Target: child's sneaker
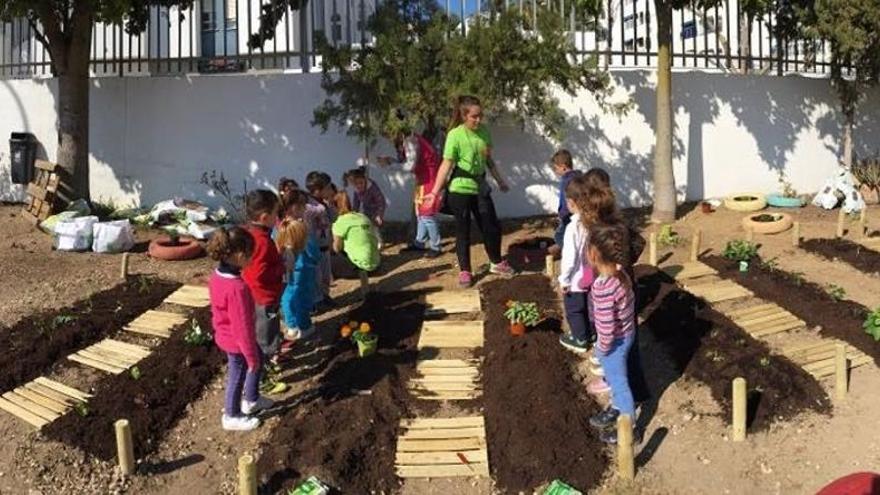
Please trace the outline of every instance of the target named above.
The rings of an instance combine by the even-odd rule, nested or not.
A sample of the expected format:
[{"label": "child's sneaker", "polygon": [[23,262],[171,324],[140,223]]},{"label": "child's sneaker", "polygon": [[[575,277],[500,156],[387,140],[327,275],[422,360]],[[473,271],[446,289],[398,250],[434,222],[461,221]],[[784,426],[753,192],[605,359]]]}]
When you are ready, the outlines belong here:
[{"label": "child's sneaker", "polygon": [[597,378],[588,383],[587,388],[588,393],[595,396],[607,393],[611,390],[607,383],[603,378]]},{"label": "child's sneaker", "polygon": [[251,431],[259,427],[260,421],[256,417],[240,416],[235,416],[235,417],[224,414],[222,418],[222,428],[227,431]]},{"label": "child's sneaker", "polygon": [[460,288],[470,288],[473,283],[473,278],[471,272],[467,271],[460,271],[458,279],[458,284]]},{"label": "child's sneaker", "polygon": [[563,334],[559,339],[560,344],[567,349],[577,353],[585,353],[588,349],[588,345],[586,340],[580,340],[569,334]]},{"label": "child's sneaker", "polygon": [[426,250],[425,249],[424,257],[430,259],[434,259],[439,257],[442,255],[442,251],[438,250],[430,249]]},{"label": "child's sneaker", "polygon": [[616,421],[619,415],[619,411],[618,411],[612,407],[608,407],[607,409],[589,418],[590,425],[599,429],[606,429],[616,425]]},{"label": "child's sneaker", "polygon": [[242,400],[241,407],[242,413],[246,415],[252,415],[270,408],[274,405],[274,401],[260,395],[255,402],[251,402],[245,399]]},{"label": "child's sneaker", "polygon": [[515,274],[513,269],[506,260],[499,263],[490,263],[489,272],[495,274],[505,276],[511,276]]},{"label": "child's sneaker", "polygon": [[[617,444],[618,437],[617,432],[617,427],[604,431],[600,433],[600,439],[605,443],[613,445]],[[637,445],[641,443],[642,439],[642,431],[638,428],[634,428],[633,433],[633,445]]]}]

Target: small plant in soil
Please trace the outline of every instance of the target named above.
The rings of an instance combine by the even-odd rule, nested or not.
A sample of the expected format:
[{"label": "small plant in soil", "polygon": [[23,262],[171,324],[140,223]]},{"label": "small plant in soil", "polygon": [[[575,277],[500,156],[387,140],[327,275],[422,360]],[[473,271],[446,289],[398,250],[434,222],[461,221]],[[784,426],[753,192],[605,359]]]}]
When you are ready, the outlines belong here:
[{"label": "small plant in soil", "polygon": [[671,224],[665,224],[667,225],[662,225],[659,231],[657,240],[661,247],[673,247],[678,246],[681,242],[681,238],[678,233],[674,231]]},{"label": "small plant in soil", "polygon": [[139,294],[145,294],[149,292],[152,286],[152,282],[150,278],[146,276],[142,275],[137,278],[137,290]]},{"label": "small plant in soil", "polygon": [[768,223],[776,221],[780,218],[778,215],[770,214],[761,214],[753,216],[752,219],[754,221],[764,223]]},{"label": "small plant in soil", "polygon": [[62,314],[55,317],[52,322],[52,331],[62,326],[75,322],[78,318],[73,315]]},{"label": "small plant in soil", "polygon": [[773,272],[778,269],[778,257],[773,257],[773,258],[761,262],[760,267],[766,271]]},{"label": "small plant in soil", "polygon": [[215,193],[225,200],[230,209],[230,218],[233,222],[245,219],[244,199],[247,193],[247,180],[243,181],[243,191],[240,195],[233,191],[223,173],[212,170],[209,172],[203,172],[200,183],[208,187]]},{"label": "small plant in soil", "polygon": [[378,341],[378,337],[372,333],[371,325],[367,322],[350,321],[350,322],[341,326],[340,335],[344,338],[350,338],[356,344],[358,351],[360,357],[365,357],[374,353],[376,349]]},{"label": "small plant in soil", "polygon": [[87,404],[84,402],[77,402],[73,408],[76,413],[81,417],[86,417],[89,415],[90,411]]},{"label": "small plant in soil", "polygon": [[729,260],[739,262],[748,262],[753,258],[757,256],[758,250],[757,246],[749,241],[739,240],[733,240],[728,242],[722,253],[723,257]]},{"label": "small plant in soil", "polygon": [[195,346],[201,346],[209,344],[212,340],[212,336],[210,332],[204,330],[196,319],[192,319],[190,324],[190,328],[186,332],[184,336],[184,340],[188,345]]},{"label": "small plant in soil", "polygon": [[524,302],[511,300],[506,303],[507,308],[504,315],[512,324],[518,323],[528,327],[533,327],[537,325],[540,320],[541,316],[536,302]]},{"label": "small plant in soil", "polygon": [[134,380],[138,380],[142,377],[142,373],[138,366],[133,366],[130,370],[130,375]]},{"label": "small plant in soil", "polygon": [[825,289],[829,296],[838,301],[843,300],[846,296],[846,292],[844,288],[839,286],[835,284],[831,284]]},{"label": "small plant in soil", "polygon": [[759,364],[763,367],[768,367],[771,363],[770,358],[765,356],[760,359]]},{"label": "small plant in soil", "polygon": [[873,337],[875,341],[880,341],[880,306],[868,314],[863,324],[863,327],[866,333]]},{"label": "small plant in soil", "polygon": [[803,286],[806,281],[806,277],[804,272],[797,271],[795,272],[790,272],[789,275],[792,281],[798,286]]},{"label": "small plant in soil", "polygon": [[778,179],[782,196],[786,198],[796,198],[798,195],[797,191],[794,189],[792,185],[787,179],[784,171],[780,170],[778,173]]}]

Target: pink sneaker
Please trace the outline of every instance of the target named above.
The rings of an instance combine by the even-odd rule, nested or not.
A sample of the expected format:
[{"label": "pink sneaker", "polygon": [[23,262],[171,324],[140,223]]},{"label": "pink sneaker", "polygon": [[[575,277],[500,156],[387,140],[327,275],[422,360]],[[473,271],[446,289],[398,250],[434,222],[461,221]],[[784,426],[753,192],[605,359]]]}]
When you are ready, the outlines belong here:
[{"label": "pink sneaker", "polygon": [[458,285],[462,288],[470,288],[473,283],[473,278],[471,272],[467,271],[461,271],[459,274]]},{"label": "pink sneaker", "polygon": [[496,274],[504,276],[511,276],[515,274],[513,269],[505,259],[499,263],[495,264],[490,264],[490,273]]},{"label": "pink sneaker", "polygon": [[592,395],[599,395],[607,393],[610,391],[610,388],[603,378],[599,378],[591,381],[587,386],[587,392]]}]

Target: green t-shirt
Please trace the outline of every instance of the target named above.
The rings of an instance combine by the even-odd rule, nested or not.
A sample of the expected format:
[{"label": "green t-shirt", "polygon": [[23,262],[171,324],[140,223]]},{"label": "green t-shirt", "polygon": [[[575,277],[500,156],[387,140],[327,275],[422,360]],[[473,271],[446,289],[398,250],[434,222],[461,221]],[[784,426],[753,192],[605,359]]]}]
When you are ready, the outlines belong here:
[{"label": "green t-shirt", "polygon": [[355,212],[351,212],[338,217],[332,226],[332,235],[343,238],[343,250],[353,264],[358,268],[368,272],[377,268],[380,261],[380,255],[378,247],[378,240],[372,229],[372,223],[365,215]]},{"label": "green t-shirt", "polygon": [[[451,161],[463,171],[475,176],[482,176],[486,173],[487,161],[491,151],[492,144],[491,137],[486,127],[482,125],[478,127],[476,131],[471,130],[462,124],[450,131],[447,136],[444,149],[443,158]],[[456,177],[449,183],[449,192],[461,194],[478,194],[480,189],[479,183],[471,177]]]}]

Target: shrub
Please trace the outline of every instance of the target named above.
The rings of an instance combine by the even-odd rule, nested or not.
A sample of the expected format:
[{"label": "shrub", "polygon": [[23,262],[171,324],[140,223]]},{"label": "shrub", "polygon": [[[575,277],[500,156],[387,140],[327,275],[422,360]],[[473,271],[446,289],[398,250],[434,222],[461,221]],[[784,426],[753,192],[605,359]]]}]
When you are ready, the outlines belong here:
[{"label": "shrub", "polygon": [[758,255],[758,249],[756,245],[749,241],[737,240],[733,240],[728,242],[722,254],[725,259],[740,262],[745,261],[747,262]]}]

